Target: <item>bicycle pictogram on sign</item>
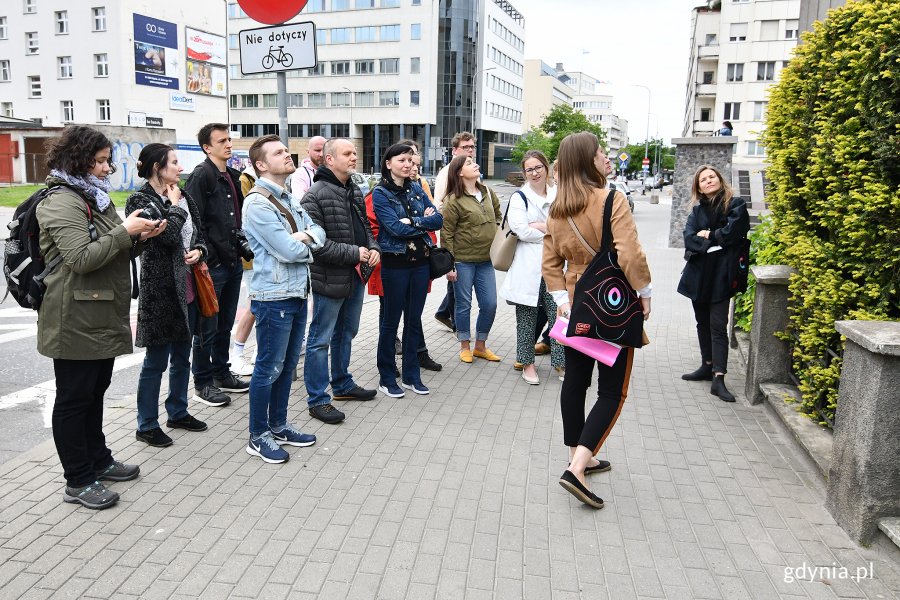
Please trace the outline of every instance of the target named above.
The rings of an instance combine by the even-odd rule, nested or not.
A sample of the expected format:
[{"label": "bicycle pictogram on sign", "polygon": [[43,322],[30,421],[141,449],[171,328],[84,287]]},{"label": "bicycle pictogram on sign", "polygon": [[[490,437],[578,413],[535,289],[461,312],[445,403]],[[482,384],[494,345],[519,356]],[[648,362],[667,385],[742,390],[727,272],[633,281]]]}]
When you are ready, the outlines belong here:
[{"label": "bicycle pictogram on sign", "polygon": [[266,69],[271,69],[274,65],[277,62],[287,69],[293,64],[293,57],[290,53],[283,51],[284,45],[279,45],[276,51],[275,46],[269,46],[269,52],[262,60],[262,66]]}]

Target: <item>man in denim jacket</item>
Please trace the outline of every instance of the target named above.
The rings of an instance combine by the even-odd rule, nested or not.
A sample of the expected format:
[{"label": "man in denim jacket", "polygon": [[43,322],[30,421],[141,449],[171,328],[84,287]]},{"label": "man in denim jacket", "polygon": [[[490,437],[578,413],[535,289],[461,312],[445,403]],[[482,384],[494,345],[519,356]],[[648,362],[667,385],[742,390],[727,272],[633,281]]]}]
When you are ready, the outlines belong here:
[{"label": "man in denim jacket", "polygon": [[258,353],[250,386],[249,415],[250,440],[246,452],[269,463],[284,463],[290,455],[279,446],[286,445],[305,447],[315,443],[316,436],[302,433],[287,421],[287,406],[293,375],[300,357],[307,316],[307,299],[310,289],[309,263],[313,261],[313,249],[321,248],[325,241],[325,232],[302,210],[299,199],[285,189],[286,180],[296,169],[288,150],[276,135],[267,135],[258,139],[249,150],[250,160],[258,175],[256,185],[245,198],[243,213],[243,228],[255,256],[249,291],[251,311],[256,318],[257,348]]}]

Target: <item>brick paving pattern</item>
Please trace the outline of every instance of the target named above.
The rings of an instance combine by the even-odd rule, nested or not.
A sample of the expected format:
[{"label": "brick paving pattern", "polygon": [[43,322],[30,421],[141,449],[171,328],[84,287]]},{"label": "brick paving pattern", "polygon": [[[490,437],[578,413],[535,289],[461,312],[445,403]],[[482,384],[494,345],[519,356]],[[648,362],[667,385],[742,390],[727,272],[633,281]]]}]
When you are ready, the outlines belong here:
[{"label": "brick paving pattern", "polygon": [[[612,472],[590,476],[593,489],[607,504],[597,512],[579,504],[556,483],[566,464],[558,405],[559,381],[550,375],[549,357],[538,357],[541,386],[527,386],[514,370],[514,311],[502,301],[488,346],[504,357],[500,365],[479,360],[470,366],[458,362],[454,338],[430,317],[442,296],[442,282],[430,296],[424,319],[429,349],[445,370],[423,376],[433,395],[336,403],[348,416],[339,427],[309,419],[302,382],[295,384],[288,417],[319,439],[311,449],[289,448],[290,462],[270,466],[247,454],[247,400],[240,395],[230,408],[216,409],[193,403],[190,410],[211,426],[207,433],[170,432],[176,445],[156,450],[134,440],[134,406],[107,409],[105,433],[117,459],[142,465],[138,480],[110,485],[123,496],[117,507],[97,512],[61,503],[62,474],[52,441],[0,466],[0,598],[92,598],[441,599],[806,598],[900,598],[900,551],[884,543],[867,550],[852,543],[823,507],[824,486],[814,466],[762,407],[722,403],[708,394],[704,384],[683,382],[679,375],[698,364],[690,302],[673,292],[682,266],[681,251],[667,248],[668,206],[638,203],[635,215],[652,268],[654,284],[653,314],[647,328],[652,344],[637,353],[629,399],[600,456],[613,462]],[[374,388],[377,302],[368,297],[351,367],[358,383]],[[818,574],[813,581],[786,581],[786,567],[846,567],[853,574],[872,563],[875,575],[858,581]],[[742,370],[733,355],[728,382],[735,393],[743,389]]]}]

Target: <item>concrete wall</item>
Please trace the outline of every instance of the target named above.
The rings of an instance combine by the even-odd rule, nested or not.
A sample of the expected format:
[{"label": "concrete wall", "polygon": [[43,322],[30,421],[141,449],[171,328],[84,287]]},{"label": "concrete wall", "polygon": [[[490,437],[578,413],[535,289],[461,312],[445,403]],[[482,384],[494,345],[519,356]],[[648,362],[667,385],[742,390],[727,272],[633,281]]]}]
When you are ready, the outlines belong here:
[{"label": "concrete wall", "polygon": [[671,141],[676,147],[676,157],[674,177],[673,198],[670,221],[669,247],[684,247],[683,238],[683,231],[687,216],[691,209],[691,188],[694,174],[700,165],[709,164],[717,168],[731,184],[733,146],[737,141],[735,137],[696,137],[692,138],[676,138]]}]

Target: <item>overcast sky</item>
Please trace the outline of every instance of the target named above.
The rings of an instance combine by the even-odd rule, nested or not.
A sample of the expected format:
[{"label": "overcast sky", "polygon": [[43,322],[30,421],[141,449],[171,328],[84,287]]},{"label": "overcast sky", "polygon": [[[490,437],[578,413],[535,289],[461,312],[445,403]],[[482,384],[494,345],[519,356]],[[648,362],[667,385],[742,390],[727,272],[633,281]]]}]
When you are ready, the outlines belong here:
[{"label": "overcast sky", "polygon": [[655,137],[658,122],[659,136],[668,139],[681,136],[685,102],[685,88],[689,57],[691,8],[706,3],[698,0],[509,0],[526,19],[525,54],[527,59],[538,58],[551,65],[562,62],[567,70],[581,71],[610,84],[597,87],[599,92],[614,95],[613,112],[629,121],[629,141],[635,143],[644,140],[647,127],[647,91],[629,85],[640,84],[651,88],[652,98],[649,122],[650,136]]}]

